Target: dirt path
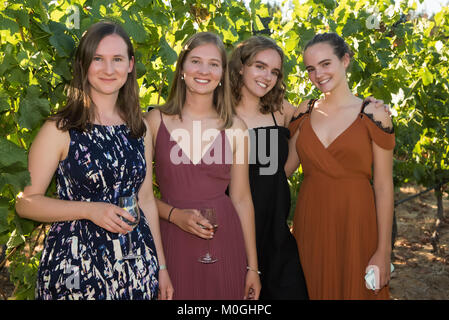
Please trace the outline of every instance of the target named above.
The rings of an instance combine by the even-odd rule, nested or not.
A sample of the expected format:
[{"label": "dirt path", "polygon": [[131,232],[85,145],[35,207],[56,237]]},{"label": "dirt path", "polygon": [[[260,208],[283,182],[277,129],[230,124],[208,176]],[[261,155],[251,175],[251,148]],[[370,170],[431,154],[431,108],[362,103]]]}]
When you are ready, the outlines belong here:
[{"label": "dirt path", "polygon": [[[432,191],[396,207],[398,233],[395,244],[393,263],[396,269],[390,282],[391,299],[407,300],[411,299],[420,300],[449,299],[449,220],[444,221],[441,225],[439,235],[439,252],[434,252],[430,239],[435,228],[437,207],[435,195]],[[404,199],[425,189],[409,185],[402,188],[395,195],[396,200]],[[449,201],[446,196],[443,202],[445,217],[449,217]]]}]

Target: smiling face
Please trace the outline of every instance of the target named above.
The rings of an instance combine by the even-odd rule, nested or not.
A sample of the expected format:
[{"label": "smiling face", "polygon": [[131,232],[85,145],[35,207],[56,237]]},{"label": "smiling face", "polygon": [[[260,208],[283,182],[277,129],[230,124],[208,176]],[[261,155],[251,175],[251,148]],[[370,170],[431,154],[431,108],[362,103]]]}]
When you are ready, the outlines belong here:
[{"label": "smiling face", "polygon": [[277,51],[273,49],[267,49],[257,53],[249,64],[244,64],[240,72],[242,76],[243,84],[242,91],[243,95],[251,94],[260,98],[264,96],[272,90],[279,78],[282,66],[281,58]]},{"label": "smiling face", "polygon": [[306,70],[308,71],[309,78],[312,82],[321,92],[326,93],[330,92],[341,85],[346,83],[346,70],[349,65],[350,59],[346,53],[340,60],[335,54],[333,47],[329,43],[321,42],[308,47],[304,53],[304,62],[306,66]]},{"label": "smiling face", "polygon": [[129,60],[127,46],[124,40],[117,34],[113,34],[104,37],[99,43],[96,49],[89,67],[87,75],[90,88],[90,92],[93,97],[98,97],[104,95],[114,95],[118,96],[119,91],[127,81],[128,75],[133,69],[134,61],[134,56]]},{"label": "smiling face", "polygon": [[214,90],[216,89],[222,78],[223,71],[222,58],[220,51],[215,44],[207,43],[194,48],[193,50],[189,52],[184,61],[181,73],[183,75],[188,94],[213,94]]}]

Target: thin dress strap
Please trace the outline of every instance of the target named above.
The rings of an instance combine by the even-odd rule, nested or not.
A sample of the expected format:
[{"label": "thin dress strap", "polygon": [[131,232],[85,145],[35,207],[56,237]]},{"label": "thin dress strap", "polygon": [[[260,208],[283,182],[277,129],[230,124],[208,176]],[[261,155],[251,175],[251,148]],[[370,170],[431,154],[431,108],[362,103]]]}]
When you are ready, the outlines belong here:
[{"label": "thin dress strap", "polygon": [[277,127],[278,126],[273,112],[271,112],[272,117],[275,125]]},{"label": "thin dress strap", "polygon": [[161,122],[163,122],[163,119],[161,110],[159,110],[160,114]]},{"label": "thin dress strap", "polygon": [[309,100],[308,104],[308,108],[307,112],[309,115],[310,117],[310,114],[313,108],[315,103],[318,100],[316,99],[313,99]]},{"label": "thin dress strap", "polygon": [[361,110],[360,113],[364,113],[364,110],[366,106],[371,102],[365,99],[362,104]]},{"label": "thin dress strap", "polygon": [[307,111],[300,113],[295,117],[292,117],[291,121],[289,122],[291,123],[295,121],[308,113],[310,117],[310,113],[317,99],[312,99],[307,103],[308,107]]}]

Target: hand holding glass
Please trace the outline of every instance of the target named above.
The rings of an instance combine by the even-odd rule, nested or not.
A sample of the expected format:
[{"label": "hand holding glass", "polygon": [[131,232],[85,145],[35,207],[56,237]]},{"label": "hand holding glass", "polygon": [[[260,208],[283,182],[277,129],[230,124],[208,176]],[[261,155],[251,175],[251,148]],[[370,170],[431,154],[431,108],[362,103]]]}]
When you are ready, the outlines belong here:
[{"label": "hand holding glass", "polygon": [[[204,209],[200,209],[200,212],[203,217],[208,220],[211,225],[213,226],[213,230],[211,230],[215,233],[218,229],[218,225],[215,210],[212,208],[202,208]],[[219,260],[218,259],[212,255],[210,253],[210,239],[207,239],[208,249],[207,253],[201,256],[198,261],[202,263],[210,264],[215,262]]]}]

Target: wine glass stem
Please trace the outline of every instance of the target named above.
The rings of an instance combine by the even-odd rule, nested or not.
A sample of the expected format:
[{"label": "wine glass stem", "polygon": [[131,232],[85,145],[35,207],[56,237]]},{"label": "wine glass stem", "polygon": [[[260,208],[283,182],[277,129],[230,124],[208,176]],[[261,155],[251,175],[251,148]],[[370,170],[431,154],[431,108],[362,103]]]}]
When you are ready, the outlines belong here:
[{"label": "wine glass stem", "polygon": [[131,236],[131,232],[128,232],[128,238],[129,242],[128,247],[129,248],[128,255],[131,255],[132,253],[132,249]]},{"label": "wine glass stem", "polygon": [[207,240],[208,246],[208,251],[207,256],[210,256],[210,239]]}]

